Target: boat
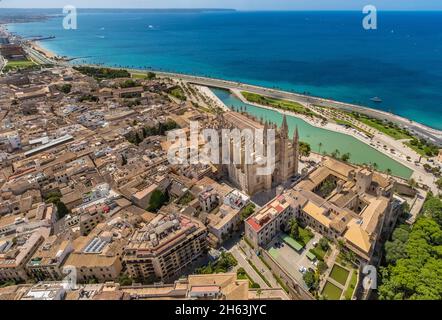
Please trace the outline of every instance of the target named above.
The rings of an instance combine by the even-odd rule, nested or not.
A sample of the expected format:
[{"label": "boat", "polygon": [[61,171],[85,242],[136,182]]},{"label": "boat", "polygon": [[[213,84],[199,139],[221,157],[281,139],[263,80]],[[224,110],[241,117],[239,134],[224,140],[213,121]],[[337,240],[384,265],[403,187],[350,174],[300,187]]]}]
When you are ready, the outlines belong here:
[{"label": "boat", "polygon": [[377,103],[381,103],[383,100],[381,98],[377,97],[374,97],[370,99],[372,101]]}]

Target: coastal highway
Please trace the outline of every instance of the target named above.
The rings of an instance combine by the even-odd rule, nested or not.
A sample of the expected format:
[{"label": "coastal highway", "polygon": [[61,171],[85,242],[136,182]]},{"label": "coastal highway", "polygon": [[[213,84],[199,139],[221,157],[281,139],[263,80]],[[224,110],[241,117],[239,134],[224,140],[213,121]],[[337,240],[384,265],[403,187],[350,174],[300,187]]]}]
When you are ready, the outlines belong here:
[{"label": "coastal highway", "polygon": [[33,61],[39,64],[55,64],[54,61],[41,54],[41,53],[29,46],[24,46],[24,48],[26,52],[31,58]]},{"label": "coastal highway", "polygon": [[[367,115],[378,118],[387,120],[406,128],[416,135],[425,139],[439,146],[442,146],[442,131],[434,129],[419,123],[388,112],[346,103],[294,93],[252,85],[237,82],[205,77],[158,71],[154,70],[149,70],[161,77],[169,77],[199,85],[213,87],[223,88],[228,90],[232,89],[243,90],[279,99],[285,99],[297,101],[303,103],[307,103],[314,104],[367,114]],[[26,51],[37,63],[44,64],[52,64],[56,65],[67,66],[68,62],[61,62],[52,60],[28,45],[24,45]],[[126,68],[129,72],[136,73],[146,73],[147,70],[130,69]],[[89,65],[95,67],[101,67],[103,66]]]},{"label": "coastal highway", "polygon": [[[366,114],[370,116],[387,120],[404,127],[415,134],[439,146],[442,146],[442,131],[435,129],[397,115],[383,111],[351,104],[339,102],[331,100],[294,93],[246,84],[230,81],[223,80],[204,77],[153,71],[159,76],[173,78],[199,85],[217,87],[230,90],[234,89],[246,91],[279,99],[285,99],[297,101],[303,103],[307,103],[320,105],[328,107],[337,108],[349,111],[353,111]],[[147,71],[133,70],[128,70],[135,73],[144,73]]]}]

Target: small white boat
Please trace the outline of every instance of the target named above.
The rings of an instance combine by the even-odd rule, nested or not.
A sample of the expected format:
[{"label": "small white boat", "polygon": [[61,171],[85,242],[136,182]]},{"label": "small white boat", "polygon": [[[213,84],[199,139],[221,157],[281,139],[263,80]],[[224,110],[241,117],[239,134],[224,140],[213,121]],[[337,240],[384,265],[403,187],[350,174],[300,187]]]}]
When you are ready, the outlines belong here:
[{"label": "small white boat", "polygon": [[370,99],[372,101],[377,103],[381,103],[383,100],[381,98],[377,97],[374,97]]}]

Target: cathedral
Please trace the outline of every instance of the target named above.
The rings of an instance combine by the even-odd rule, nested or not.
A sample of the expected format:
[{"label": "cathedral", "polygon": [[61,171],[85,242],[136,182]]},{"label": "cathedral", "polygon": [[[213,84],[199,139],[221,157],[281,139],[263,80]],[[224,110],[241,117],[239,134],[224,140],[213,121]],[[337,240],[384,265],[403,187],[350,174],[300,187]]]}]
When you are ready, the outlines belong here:
[{"label": "cathedral", "polygon": [[[261,121],[245,113],[233,112],[225,112],[218,119],[218,124],[223,124],[219,127],[230,129],[238,128],[239,130],[248,129],[254,130],[263,128],[265,133],[267,129],[275,129],[276,133],[275,142],[275,168],[272,173],[265,175],[258,175],[257,170],[261,165],[256,163],[252,164],[245,164],[244,157],[241,157],[241,164],[234,164],[232,160],[229,164],[221,165],[221,170],[229,180],[239,188],[248,194],[253,195],[259,192],[269,190],[273,187],[283,183],[298,173],[299,149],[299,138],[298,131],[296,128],[292,141],[289,137],[289,131],[285,114],[282,125],[278,130],[276,125]],[[245,150],[241,150],[242,155]]]}]

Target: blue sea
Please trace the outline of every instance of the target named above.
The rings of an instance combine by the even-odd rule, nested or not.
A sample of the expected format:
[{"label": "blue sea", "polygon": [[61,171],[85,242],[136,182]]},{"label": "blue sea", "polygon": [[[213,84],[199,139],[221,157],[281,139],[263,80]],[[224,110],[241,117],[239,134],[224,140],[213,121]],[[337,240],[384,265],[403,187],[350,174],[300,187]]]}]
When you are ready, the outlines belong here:
[{"label": "blue sea", "polygon": [[[56,36],[54,40],[42,41],[43,46],[59,54],[78,58],[75,62],[101,63],[112,66],[126,66],[187,73],[222,78],[319,96],[389,111],[442,130],[442,12],[378,12],[378,29],[367,31],[362,28],[363,13],[359,12],[217,12],[206,11],[174,12],[155,12],[147,10],[79,10],[78,30],[63,30],[60,16],[41,22],[9,25],[9,29],[23,36]],[[382,103],[374,103],[369,99],[376,96],[382,99]],[[61,10],[49,12],[61,14]]]}]

